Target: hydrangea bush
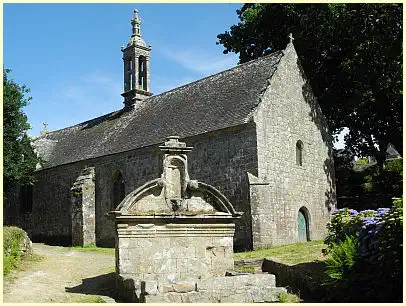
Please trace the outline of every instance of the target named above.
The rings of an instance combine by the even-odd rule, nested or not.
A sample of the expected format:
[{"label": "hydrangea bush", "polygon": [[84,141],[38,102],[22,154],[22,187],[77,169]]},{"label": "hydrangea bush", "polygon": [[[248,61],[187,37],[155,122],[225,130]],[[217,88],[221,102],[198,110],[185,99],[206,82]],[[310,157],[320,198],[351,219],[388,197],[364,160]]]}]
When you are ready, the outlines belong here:
[{"label": "hydrangea bush", "polygon": [[[345,208],[334,211],[331,219],[327,226],[328,232],[325,242],[328,246],[331,254],[327,261],[327,274],[330,279],[327,283],[338,291],[345,287],[347,291],[347,296],[351,302],[351,295],[356,296],[352,301],[399,301],[402,297],[402,276],[403,266],[402,262],[403,244],[403,199],[395,199],[392,208],[380,208],[376,210],[366,210],[358,212],[351,209]],[[341,271],[346,273],[336,273]]]},{"label": "hydrangea bush", "polygon": [[332,217],[329,223],[327,224],[328,234],[324,242],[331,248],[335,245],[339,244],[345,241],[347,236],[356,238],[364,218],[372,217],[377,213],[373,210],[366,210],[359,212],[353,209],[343,208],[337,210],[333,212]]}]

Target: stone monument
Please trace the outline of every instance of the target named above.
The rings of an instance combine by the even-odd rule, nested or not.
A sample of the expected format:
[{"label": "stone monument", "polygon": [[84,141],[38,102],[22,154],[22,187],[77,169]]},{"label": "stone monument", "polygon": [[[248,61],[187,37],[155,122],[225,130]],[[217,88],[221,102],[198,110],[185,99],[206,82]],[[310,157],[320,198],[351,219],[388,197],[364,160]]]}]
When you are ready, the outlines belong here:
[{"label": "stone monument", "polygon": [[[273,275],[267,274],[255,275],[225,276],[227,271],[233,270],[233,238],[235,227],[235,221],[243,214],[236,211],[224,195],[212,186],[189,178],[186,153],[192,150],[176,136],[171,136],[160,148],[164,153],[162,177],[150,181],[127,195],[114,211],[110,212],[116,223],[116,265],[117,283],[121,298],[125,301],[138,302],[209,302],[228,301],[237,294],[237,301],[254,302],[252,295],[259,290],[251,286],[264,282],[263,287],[275,289],[275,279]],[[235,293],[241,286],[247,290]],[[257,301],[267,301],[273,298],[262,298]],[[249,287],[253,293],[247,297]]]}]

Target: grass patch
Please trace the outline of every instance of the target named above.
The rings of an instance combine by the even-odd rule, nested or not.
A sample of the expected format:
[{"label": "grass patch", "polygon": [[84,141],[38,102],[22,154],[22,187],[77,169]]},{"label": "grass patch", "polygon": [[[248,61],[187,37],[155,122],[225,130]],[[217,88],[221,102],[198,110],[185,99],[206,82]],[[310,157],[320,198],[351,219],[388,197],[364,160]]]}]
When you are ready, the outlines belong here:
[{"label": "grass patch", "polygon": [[264,249],[260,249],[252,251],[243,252],[239,253],[234,253],[233,257],[235,261],[246,259],[255,258],[260,258],[271,257],[276,258],[283,263],[290,264],[296,264],[315,261],[323,261],[327,258],[322,254],[322,249],[327,247],[322,240],[314,241],[298,243],[290,245],[287,245]]},{"label": "grass patch", "polygon": [[40,262],[45,258],[42,256],[34,253],[30,256],[25,257],[11,272],[4,276],[4,280],[9,282],[11,283],[15,281],[16,279],[16,273],[23,271],[26,271],[33,267],[35,264]]},{"label": "grass patch", "polygon": [[112,267],[107,270],[106,269],[106,274],[115,273],[116,271],[116,269],[114,265],[113,267]]},{"label": "grass patch", "polygon": [[244,266],[242,267],[241,267],[237,269],[235,269],[236,272],[249,273],[255,273],[255,267],[251,266]]},{"label": "grass patch", "polygon": [[114,255],[115,253],[115,248],[106,248],[98,247],[94,244],[89,244],[91,245],[81,246],[74,246],[70,247],[71,250],[75,250],[83,252],[95,252],[105,254]]},{"label": "grass patch", "polygon": [[283,292],[279,294],[280,303],[300,303],[301,301],[300,297],[297,295],[290,293]]}]

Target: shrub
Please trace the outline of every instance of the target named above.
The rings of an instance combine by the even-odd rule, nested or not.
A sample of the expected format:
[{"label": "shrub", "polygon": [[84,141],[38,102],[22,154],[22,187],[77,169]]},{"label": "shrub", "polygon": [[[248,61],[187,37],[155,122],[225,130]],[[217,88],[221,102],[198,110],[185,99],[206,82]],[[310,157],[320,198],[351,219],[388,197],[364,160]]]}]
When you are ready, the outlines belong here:
[{"label": "shrub", "polygon": [[325,240],[325,244],[332,248],[334,244],[339,244],[345,241],[347,236],[352,237],[356,237],[361,225],[363,218],[368,217],[372,217],[376,212],[372,210],[366,210],[359,213],[355,210],[346,208],[344,208],[334,211],[331,219],[327,225],[328,234]]},{"label": "shrub", "polygon": [[403,260],[403,199],[396,199],[394,202],[394,206],[389,210],[387,214],[383,215],[377,233],[376,246],[379,251],[377,259],[378,266],[384,271],[386,283],[395,288],[393,289],[399,288],[401,293],[402,286],[398,285],[402,283]]},{"label": "shrub", "polygon": [[368,158],[359,158],[355,163],[353,167],[354,170],[357,170],[362,169],[363,166],[367,166],[369,165],[369,161]]},{"label": "shrub", "polygon": [[301,300],[299,296],[295,294],[287,292],[281,292],[279,295],[279,302],[282,303],[300,303]]},{"label": "shrub", "polygon": [[24,242],[24,239],[27,234],[21,229],[17,227],[12,226],[10,227],[4,227],[3,232],[3,275],[7,275],[15,268],[19,265],[21,257],[21,248]]},{"label": "shrub", "polygon": [[384,166],[385,170],[387,170],[401,174],[403,174],[403,160],[402,158],[398,158],[389,162]]},{"label": "shrub", "polygon": [[328,225],[329,232],[326,241],[331,251],[327,263],[327,271],[328,279],[325,284],[333,289],[329,297],[330,301],[361,301],[366,302],[373,301],[377,302],[402,301],[402,276],[403,266],[402,261],[403,243],[403,200],[396,199],[392,208],[380,208],[376,211],[368,210],[357,212],[346,208],[335,211]]},{"label": "shrub", "polygon": [[330,284],[335,285],[345,278],[350,272],[355,262],[357,251],[357,238],[350,236],[346,236],[345,240],[342,243],[338,244],[333,243],[329,255],[328,259],[326,261],[327,270],[327,274],[329,278],[327,282]]}]

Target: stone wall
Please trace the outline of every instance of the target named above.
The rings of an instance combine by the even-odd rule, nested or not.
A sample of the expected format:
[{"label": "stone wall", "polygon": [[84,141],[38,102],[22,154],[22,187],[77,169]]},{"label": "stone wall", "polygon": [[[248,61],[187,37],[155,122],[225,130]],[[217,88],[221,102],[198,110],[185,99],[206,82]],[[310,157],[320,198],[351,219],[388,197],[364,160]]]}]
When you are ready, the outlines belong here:
[{"label": "stone wall", "polygon": [[325,277],[326,265],[325,261],[319,261],[296,264],[297,265],[282,263],[273,258],[263,258],[262,271],[275,275],[276,279],[276,286],[284,286],[289,287],[294,293],[299,294],[301,298],[304,298],[306,302],[318,302],[321,298],[327,296],[322,285],[325,281]]},{"label": "stone wall", "polygon": [[[114,174],[118,169],[123,176],[126,194],[150,180],[160,176],[162,169],[162,155],[157,145],[56,167],[37,172],[36,176],[38,180],[33,190],[33,212],[24,217],[19,213],[18,190],[11,194],[7,201],[4,213],[7,217],[7,223],[18,225],[25,229],[31,227],[28,231],[34,241],[42,240],[70,244],[72,235],[71,209],[71,188],[85,166],[95,167],[96,183],[95,187],[96,215],[96,243],[100,246],[114,246],[114,223],[104,215],[113,209],[120,203],[112,203],[113,181]],[[253,123],[182,139],[195,148],[188,154],[190,176],[200,181],[210,183],[227,197],[234,206],[236,210],[244,212],[243,217],[236,223],[235,248],[250,248],[252,244],[251,235],[251,219],[249,205],[249,194],[247,172],[257,174],[256,140],[255,127]]]},{"label": "stone wall", "polygon": [[[317,103],[314,98],[303,74],[293,44],[289,44],[285,51],[278,68],[271,79],[270,84],[264,94],[261,103],[254,113],[254,120],[257,125],[258,163],[258,175],[252,175],[252,182],[251,195],[258,204],[252,204],[254,248],[265,247],[296,242],[298,238],[298,212],[301,207],[305,207],[309,214],[310,240],[321,239],[325,233],[330,211],[335,207],[334,170],[332,156],[330,135],[324,118]],[[296,144],[298,140],[303,141],[303,165],[296,165]]]},{"label": "stone wall", "polygon": [[71,188],[76,179],[84,166],[84,163],[76,163],[37,172],[36,177],[37,180],[33,188],[33,204],[31,213],[20,214],[19,189],[16,185],[15,192],[10,195],[4,206],[5,224],[10,224],[18,226],[27,231],[33,241],[42,241],[54,244],[58,244],[67,245],[71,244],[72,233],[71,208]]},{"label": "stone wall", "polygon": [[257,157],[256,128],[254,123],[250,123],[246,125],[235,127],[213,133],[209,133],[189,138],[185,138],[186,143],[195,148],[188,154],[189,164],[189,176],[202,182],[206,182],[218,189],[232,204],[236,210],[244,213],[240,219],[236,221],[236,230],[234,238],[234,249],[252,249],[251,218],[249,188],[247,172],[257,175],[258,160]]}]

